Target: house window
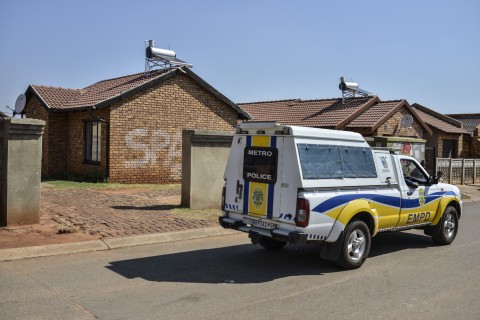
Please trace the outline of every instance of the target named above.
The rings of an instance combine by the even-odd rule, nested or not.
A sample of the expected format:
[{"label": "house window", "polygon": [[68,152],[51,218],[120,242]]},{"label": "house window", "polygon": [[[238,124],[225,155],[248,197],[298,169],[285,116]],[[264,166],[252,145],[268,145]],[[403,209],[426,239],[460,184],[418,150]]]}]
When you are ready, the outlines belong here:
[{"label": "house window", "polygon": [[85,162],[99,163],[101,158],[101,122],[97,121],[89,121],[85,123]]}]

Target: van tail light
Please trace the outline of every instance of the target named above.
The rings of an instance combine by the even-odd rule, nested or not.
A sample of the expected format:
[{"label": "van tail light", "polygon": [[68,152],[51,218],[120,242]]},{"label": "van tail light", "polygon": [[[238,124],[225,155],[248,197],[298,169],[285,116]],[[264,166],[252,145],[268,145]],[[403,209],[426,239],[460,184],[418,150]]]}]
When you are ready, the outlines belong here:
[{"label": "van tail light", "polygon": [[222,190],[221,208],[222,211],[225,211],[225,204],[226,190],[226,186],[224,186]]},{"label": "van tail light", "polygon": [[309,223],[310,209],[309,201],[306,199],[302,198],[298,198],[297,201],[297,208],[295,221],[297,226],[302,227],[307,227]]}]

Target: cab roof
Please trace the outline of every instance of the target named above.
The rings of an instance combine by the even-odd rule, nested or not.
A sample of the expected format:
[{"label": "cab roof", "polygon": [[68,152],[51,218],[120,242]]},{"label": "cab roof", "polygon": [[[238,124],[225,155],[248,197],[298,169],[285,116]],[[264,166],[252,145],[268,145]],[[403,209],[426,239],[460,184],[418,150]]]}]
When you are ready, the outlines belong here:
[{"label": "cab roof", "polygon": [[361,134],[355,132],[347,131],[316,128],[296,126],[286,126],[274,121],[251,121],[240,124],[237,128],[237,133],[241,134],[260,135],[290,135],[296,137],[308,137],[329,140],[337,140],[361,142],[366,142],[364,138]]}]

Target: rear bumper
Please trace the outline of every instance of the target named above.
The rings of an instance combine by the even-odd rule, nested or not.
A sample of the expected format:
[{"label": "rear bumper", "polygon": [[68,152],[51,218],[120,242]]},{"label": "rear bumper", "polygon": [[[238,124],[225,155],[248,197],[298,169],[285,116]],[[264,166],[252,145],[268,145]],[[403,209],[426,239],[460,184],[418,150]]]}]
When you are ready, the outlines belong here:
[{"label": "rear bumper", "polygon": [[245,224],[240,220],[233,219],[226,217],[221,216],[219,219],[219,223],[223,228],[232,229],[248,233],[251,239],[257,239],[262,236],[285,242],[291,243],[297,245],[303,244],[307,243],[307,239],[308,235],[306,233],[297,231],[287,231],[279,229],[271,229],[273,230],[259,228],[250,226]]}]

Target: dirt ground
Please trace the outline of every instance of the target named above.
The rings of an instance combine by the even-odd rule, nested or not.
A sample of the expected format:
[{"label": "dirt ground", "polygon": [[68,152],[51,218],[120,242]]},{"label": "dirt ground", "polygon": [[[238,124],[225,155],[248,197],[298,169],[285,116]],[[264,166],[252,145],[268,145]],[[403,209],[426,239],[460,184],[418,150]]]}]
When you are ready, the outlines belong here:
[{"label": "dirt ground", "polygon": [[40,223],[35,225],[21,226],[10,226],[0,228],[0,249],[91,240],[112,237],[116,237],[175,231],[213,226],[217,224],[219,210],[193,210],[180,207],[180,186],[165,189],[145,188],[100,189],[78,188],[57,188],[43,181],[41,191]]}]

